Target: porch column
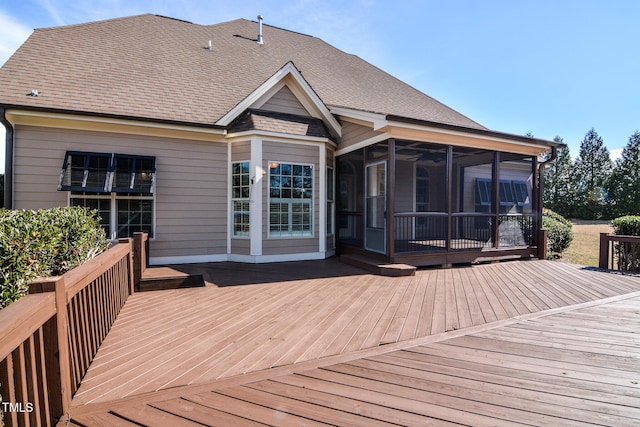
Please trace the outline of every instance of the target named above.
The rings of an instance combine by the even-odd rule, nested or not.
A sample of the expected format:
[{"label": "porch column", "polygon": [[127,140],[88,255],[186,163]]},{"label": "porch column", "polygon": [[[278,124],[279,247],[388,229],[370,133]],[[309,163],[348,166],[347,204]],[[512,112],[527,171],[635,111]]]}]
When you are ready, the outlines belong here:
[{"label": "porch column", "polygon": [[251,186],[250,201],[250,256],[258,256],[262,255],[262,237],[263,233],[262,214],[263,199],[262,194],[263,177],[264,173],[262,162],[262,140],[256,136],[251,139],[251,150],[250,173]]},{"label": "porch column", "polygon": [[446,184],[447,210],[448,215],[447,218],[447,231],[445,247],[448,253],[451,249],[452,232],[453,222],[453,174],[453,146],[449,145],[447,148],[446,173],[445,186]]},{"label": "porch column", "polygon": [[543,199],[542,199],[544,187],[544,164],[539,164],[537,157],[534,157],[533,164],[532,196],[533,210],[535,213],[534,223],[533,244],[538,247],[539,247],[546,242],[540,242],[540,231],[542,228],[542,217]]},{"label": "porch column", "polygon": [[386,208],[387,216],[387,238],[388,256],[393,259],[395,251],[394,214],[394,208],[395,204],[394,200],[395,188],[395,179],[396,175],[395,171],[396,165],[395,146],[396,148],[395,139],[392,138],[388,140],[388,158],[387,181],[387,204]]},{"label": "porch column", "polygon": [[326,227],[328,214],[327,209],[327,185],[326,172],[327,168],[326,159],[326,148],[323,144],[319,146],[319,182],[317,187],[319,191],[319,252],[324,254],[326,251],[327,231]]},{"label": "porch column", "polygon": [[500,152],[496,151],[494,155],[493,170],[492,174],[493,184],[493,193],[492,203],[495,215],[495,218],[492,233],[493,231],[494,248],[499,248],[499,231],[500,209],[499,195],[500,189]]}]

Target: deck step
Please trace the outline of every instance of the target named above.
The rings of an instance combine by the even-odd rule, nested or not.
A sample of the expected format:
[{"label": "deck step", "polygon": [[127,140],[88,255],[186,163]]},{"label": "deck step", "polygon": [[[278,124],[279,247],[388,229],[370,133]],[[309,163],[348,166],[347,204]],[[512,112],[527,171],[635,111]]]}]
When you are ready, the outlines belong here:
[{"label": "deck step", "polygon": [[416,267],[408,264],[394,264],[381,262],[377,260],[369,258],[365,256],[356,254],[344,254],[340,256],[340,260],[346,263],[366,270],[374,274],[378,275],[394,277],[409,276],[415,275]]},{"label": "deck step", "polygon": [[189,274],[170,267],[151,267],[146,269],[142,275],[141,282],[136,286],[136,291],[143,291],[162,290],[183,288],[200,287],[205,286],[203,276],[199,274]]}]

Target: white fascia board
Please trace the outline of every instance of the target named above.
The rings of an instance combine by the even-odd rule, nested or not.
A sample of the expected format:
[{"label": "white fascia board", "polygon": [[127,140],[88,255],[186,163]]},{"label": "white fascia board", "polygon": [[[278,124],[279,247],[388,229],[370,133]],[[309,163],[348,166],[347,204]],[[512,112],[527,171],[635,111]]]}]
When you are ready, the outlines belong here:
[{"label": "white fascia board", "polygon": [[360,142],[354,144],[342,149],[339,149],[334,152],[334,156],[340,156],[366,147],[386,140],[390,138],[390,135],[386,133],[381,134],[376,136]]},{"label": "white fascia board", "polygon": [[329,144],[336,146],[334,142],[327,138],[297,135],[276,132],[256,130],[249,130],[240,132],[227,134],[227,139],[231,141],[238,139],[245,140],[254,136],[258,136],[264,139],[272,139],[283,140],[291,143],[291,140],[325,144]]},{"label": "white fascia board", "polygon": [[344,120],[363,125],[372,127],[372,130],[376,131],[388,125],[386,115],[359,110],[351,109],[343,107],[331,107],[330,110],[333,114]]},{"label": "white fascia board", "polygon": [[429,126],[392,121],[388,121],[386,127],[381,129],[393,134],[393,128],[420,131],[425,131],[445,135],[464,137],[481,141],[486,141],[499,143],[503,143],[530,148],[539,148],[541,152],[548,151],[551,147],[545,147],[535,143],[528,143],[523,141],[519,141],[507,138],[502,138],[497,136],[477,134],[476,133],[452,130]]},{"label": "white fascia board", "polygon": [[289,88],[298,97],[300,102],[307,108],[310,113],[316,112],[323,121],[327,124],[330,131],[334,136],[341,137],[341,126],[325,105],[292,62],[288,62],[279,70],[220,119],[216,123],[216,125],[227,126],[243,112],[249,108],[258,108],[265,103],[267,99],[284,86],[286,78],[290,76],[296,84]]}]

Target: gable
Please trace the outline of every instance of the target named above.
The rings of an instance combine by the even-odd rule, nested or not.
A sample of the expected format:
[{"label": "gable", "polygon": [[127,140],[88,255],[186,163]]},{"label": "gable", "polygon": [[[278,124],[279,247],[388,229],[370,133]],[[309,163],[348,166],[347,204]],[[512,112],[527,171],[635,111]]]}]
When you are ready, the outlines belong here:
[{"label": "gable", "polygon": [[[285,91],[281,95],[287,99],[285,103],[298,109],[297,104],[301,106],[304,111],[304,116],[310,116],[322,120],[330,134],[335,138],[339,138],[342,132],[340,124],[292,62],[287,62],[285,65],[259,86],[214,124],[221,126],[228,126],[243,113],[249,109],[265,109],[259,108],[272,99],[286,87],[296,101],[292,103],[293,99]],[[273,104],[278,104],[277,99],[283,101],[281,97],[274,99]]]},{"label": "gable", "polygon": [[260,109],[274,112],[304,116],[312,116],[306,108],[302,104],[289,88],[289,87],[285,85],[262,105],[257,105]]}]

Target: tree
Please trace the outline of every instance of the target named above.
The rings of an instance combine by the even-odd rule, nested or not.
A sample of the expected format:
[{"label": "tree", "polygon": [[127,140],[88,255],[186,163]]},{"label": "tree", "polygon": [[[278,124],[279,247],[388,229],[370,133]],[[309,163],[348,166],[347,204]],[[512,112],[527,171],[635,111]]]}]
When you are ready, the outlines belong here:
[{"label": "tree", "polygon": [[[570,155],[569,146],[559,149],[556,159],[552,161],[544,172],[543,206],[548,208],[566,217],[576,216],[572,211],[572,205],[575,199],[575,194],[574,187],[572,183],[572,164]],[[553,142],[563,143],[563,139],[557,135]]]},{"label": "tree", "polygon": [[580,146],[580,152],[574,164],[573,185],[576,195],[575,208],[577,217],[585,219],[600,219],[604,217],[608,201],[606,190],[612,171],[612,164],[609,153],[602,139],[593,128],[587,132]]},{"label": "tree", "polygon": [[616,216],[632,215],[636,215],[640,214],[640,132],[636,131],[633,135],[631,135],[626,146],[623,150],[621,158],[617,161],[609,183],[609,194],[614,204],[612,213]]}]

